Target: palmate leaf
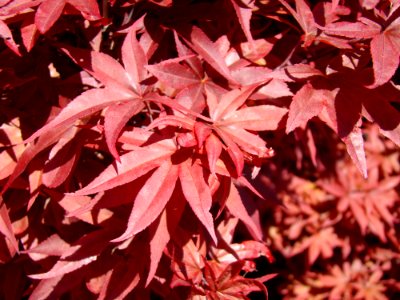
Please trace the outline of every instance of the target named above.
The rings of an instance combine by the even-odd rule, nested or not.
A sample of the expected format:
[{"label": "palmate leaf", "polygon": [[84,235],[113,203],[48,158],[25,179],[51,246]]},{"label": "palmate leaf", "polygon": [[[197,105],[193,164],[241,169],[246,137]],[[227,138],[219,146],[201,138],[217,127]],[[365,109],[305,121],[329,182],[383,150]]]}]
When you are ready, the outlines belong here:
[{"label": "palmate leaf", "polygon": [[16,251],[18,251],[18,244],[14,234],[11,221],[5,204],[2,196],[0,196],[0,231],[11,243],[15,250]]},{"label": "palmate leaf", "polygon": [[133,99],[123,102],[119,102],[109,106],[105,113],[104,132],[107,144],[111,154],[115,157],[117,161],[121,161],[120,160],[119,154],[116,148],[117,138],[118,140],[119,135],[123,128],[132,116],[137,114],[143,109],[144,105],[143,101],[139,99]]},{"label": "palmate leaf", "polygon": [[333,23],[323,29],[329,34],[344,36],[349,38],[364,39],[372,39],[370,43],[370,50],[373,64],[373,68],[375,80],[373,84],[368,87],[373,88],[383,85],[391,79],[398,67],[400,59],[400,21],[397,19],[385,28],[370,20],[365,18],[360,18],[360,20],[356,22],[339,22]]},{"label": "palmate leaf", "polygon": [[260,105],[258,106],[248,107],[238,110],[234,113],[217,124],[226,126],[231,125],[243,128],[243,129],[256,131],[275,130],[278,128],[278,125],[283,116],[287,114],[287,109],[271,105]]},{"label": "palmate leaf", "polygon": [[6,191],[12,184],[24,171],[33,158],[51,145],[55,143],[65,132],[56,127],[57,128],[50,128],[41,135],[35,144],[32,144],[26,147],[24,151],[19,158],[11,176],[9,177],[0,194],[4,194]]},{"label": "palmate leaf", "polygon": [[189,161],[184,161],[186,162],[181,163],[179,169],[179,177],[183,193],[193,211],[200,221],[206,228],[215,244],[217,244],[217,238],[215,233],[214,224],[213,218],[210,212],[210,210],[212,203],[212,198],[210,190],[205,181],[203,173],[203,169],[200,165],[196,164],[191,165]]},{"label": "palmate leaf", "polygon": [[192,27],[190,38],[190,42],[188,42],[191,48],[196,52],[208,63],[225,78],[233,83],[237,82],[233,78],[227,65],[226,64],[224,59],[222,55],[219,51],[217,47],[207,36],[202,30],[196,27]]},{"label": "palmate leaf", "polygon": [[178,178],[178,167],[172,164],[172,163],[169,159],[160,165],[160,166],[151,176],[142,187],[135,199],[131,214],[128,221],[128,226],[125,232],[119,237],[112,241],[116,242],[122,241],[141,231],[150,225],[160,214],[164,209],[172,194],[175,188],[175,185]]},{"label": "palmate leaf", "polygon": [[146,78],[147,74],[145,67],[147,64],[147,58],[145,53],[143,49],[137,39],[136,36],[137,27],[143,22],[143,17],[138,20],[131,26],[122,46],[122,58],[126,71],[127,76],[130,80],[131,84],[139,95],[142,95],[142,91],[141,89],[140,82]]},{"label": "palmate leaf", "polygon": [[101,191],[105,191],[132,181],[162,164],[164,160],[169,158],[176,150],[176,147],[172,140],[164,140],[152,144],[127,153],[120,157],[120,162],[116,162],[116,164],[108,166],[101,174],[85,187],[75,192],[74,195],[87,195],[97,193]]},{"label": "palmate leaf", "polygon": [[2,20],[0,20],[0,38],[4,39],[4,40],[6,44],[15,54],[20,55],[21,55],[20,51],[17,44],[16,43],[9,28],[6,23]]},{"label": "palmate leaf", "polygon": [[235,0],[231,0],[230,2],[235,10],[238,20],[246,37],[248,42],[249,42],[251,49],[252,47],[255,51],[255,42],[253,38],[251,33],[250,22],[252,14],[252,8],[250,7],[244,7],[239,5]]},{"label": "palmate leaf", "polygon": [[317,33],[317,28],[312,11],[311,11],[310,7],[305,0],[295,0],[296,10],[295,10],[288,4],[286,0],[279,0],[283,5],[293,16],[301,27],[305,34],[304,39],[305,46],[309,46],[315,37]]},{"label": "palmate leaf", "polygon": [[243,204],[244,199],[241,198],[237,189],[231,182],[228,198],[226,202],[226,206],[232,215],[240,219],[247,227],[255,239],[260,240],[262,239],[262,234],[260,226],[256,224],[247,211],[244,202]]},{"label": "palmate leaf", "polygon": [[150,264],[149,271],[146,282],[147,286],[151,281],[155,275],[163,253],[165,248],[173,235],[175,234],[175,230],[178,225],[185,207],[185,201],[182,201],[181,197],[175,197],[173,196],[168,203],[165,208],[159,219],[158,223],[156,222],[151,225],[150,230],[151,241],[150,244]]},{"label": "palmate leaf", "polygon": [[[364,177],[367,177],[367,167],[362,135],[360,127],[361,101],[358,97],[365,92],[362,87],[357,87],[356,83],[351,85],[344,81],[340,86],[341,87],[334,90],[318,89],[314,88],[311,83],[306,83],[294,96],[289,109],[289,114],[286,126],[286,132],[288,133],[299,127],[304,127],[311,118],[317,116],[322,120],[336,132],[346,145],[347,150],[350,156]],[[348,101],[349,97],[354,98],[350,106]],[[366,101],[372,96],[366,94],[364,100]]]},{"label": "palmate leaf", "polygon": [[310,119],[318,115],[322,110],[326,101],[333,101],[333,96],[331,92],[327,90],[317,90],[312,87],[311,84],[307,83],[298,91],[294,97],[290,105],[289,113],[287,122],[286,127],[286,134],[292,131],[296,128],[305,126]]},{"label": "palmate leaf", "polygon": [[35,16],[35,23],[39,31],[43,33],[47,32],[50,28],[57,20],[61,15],[67,2],[66,0],[45,0],[40,5]]},{"label": "palmate leaf", "polygon": [[180,57],[177,59],[172,59],[164,61],[158,64],[146,66],[147,69],[153,74],[161,81],[167,84],[176,89],[181,89],[193,85],[200,83],[203,78],[199,78],[189,67],[178,63],[184,59],[192,57],[187,55],[186,57]]},{"label": "palmate leaf", "polygon": [[107,107],[114,103],[127,101],[132,99],[133,95],[128,93],[125,91],[117,89],[101,88],[103,89],[93,89],[83,93],[71,102],[51,121],[37,131],[24,142],[31,142],[36,138],[52,130],[64,131],[71,127],[77,120],[91,115]]},{"label": "palmate leaf", "polygon": [[40,5],[36,13],[35,18],[35,23],[38,29],[42,33],[46,33],[54,24],[58,20],[62,13],[66,4],[69,3],[82,13],[85,18],[89,20],[97,20],[101,18],[98,6],[96,1],[94,0],[81,1],[77,0],[44,0]]},{"label": "palmate leaf", "polygon": [[374,37],[371,42],[371,46],[370,49],[372,57],[375,80],[373,87],[379,86],[389,81],[392,77],[396,71],[399,65],[400,59],[400,22],[398,19],[382,32]]}]

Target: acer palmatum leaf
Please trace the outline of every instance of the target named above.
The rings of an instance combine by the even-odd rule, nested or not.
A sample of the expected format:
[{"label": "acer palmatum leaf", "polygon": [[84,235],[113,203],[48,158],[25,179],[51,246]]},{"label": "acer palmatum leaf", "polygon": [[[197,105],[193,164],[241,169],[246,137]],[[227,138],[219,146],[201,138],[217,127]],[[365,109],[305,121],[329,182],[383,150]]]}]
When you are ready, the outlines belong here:
[{"label": "acer palmatum leaf", "polygon": [[25,47],[27,52],[30,52],[34,46],[40,35],[40,33],[35,23],[34,22],[34,14],[32,13],[30,17],[24,20],[24,21],[21,25],[21,36],[22,42]]},{"label": "acer palmatum leaf", "polygon": [[367,164],[366,157],[364,149],[364,143],[361,129],[359,127],[355,127],[351,133],[346,137],[342,140],[345,142],[347,151],[359,170],[365,179],[366,177],[367,179]]},{"label": "acer palmatum leaf", "polygon": [[149,71],[161,81],[169,85],[174,88],[178,89],[182,89],[191,85],[198,84],[202,79],[197,76],[190,68],[179,63],[183,60],[193,56],[187,56],[185,57],[180,57],[176,59],[172,59],[164,61],[158,64],[145,66]]},{"label": "acer palmatum leaf", "polygon": [[72,101],[64,108],[61,111],[56,117],[29,137],[25,142],[31,142],[38,137],[50,131],[64,131],[71,127],[77,120],[87,117],[115,103],[122,102],[132,99],[132,95],[123,90],[115,89],[104,88],[100,89],[93,89],[83,93]]},{"label": "acer palmatum leaf", "polygon": [[47,32],[54,24],[58,19],[61,15],[67,2],[66,0],[44,0],[40,5],[36,13],[35,18],[35,23],[39,31],[43,33]]},{"label": "acer palmatum leaf", "polygon": [[10,30],[6,23],[2,20],[0,20],[0,36],[5,42],[8,47],[16,54],[20,56],[21,54],[21,53],[18,46],[14,40],[14,39]]},{"label": "acer palmatum leaf", "polygon": [[208,63],[224,77],[233,83],[235,83],[235,81],[232,77],[229,69],[226,64],[222,55],[218,50],[216,46],[207,36],[202,30],[196,27],[192,27],[192,30],[190,36],[190,42],[189,44],[195,52],[196,52]]},{"label": "acer palmatum leaf", "polygon": [[260,227],[252,218],[249,214],[246,208],[244,201],[240,195],[236,187],[231,183],[228,197],[226,202],[226,206],[232,215],[236,217],[242,221],[246,226],[254,238],[258,240],[262,240],[262,232]]},{"label": "acer palmatum leaf", "polygon": [[248,86],[241,89],[232,90],[227,93],[223,95],[215,107],[209,107],[210,111],[210,116],[214,121],[218,121],[227,117],[232,114],[240,107],[245,103],[248,98],[252,93],[257,86],[258,85],[251,85],[253,86]]},{"label": "acer palmatum leaf", "polygon": [[102,83],[105,87],[123,91],[126,93],[138,96],[138,91],[135,90],[135,85],[139,84],[127,73],[122,65],[114,58],[107,54],[91,50],[69,47],[65,47],[61,49],[78,65]]},{"label": "acer palmatum leaf", "polygon": [[15,252],[19,250],[17,241],[14,234],[12,225],[8,212],[7,208],[5,204],[2,196],[0,196],[0,231],[11,243],[15,250]]},{"label": "acer palmatum leaf", "polygon": [[288,118],[286,126],[286,134],[292,131],[298,127],[304,127],[308,121],[319,114],[323,108],[326,101],[333,101],[333,96],[330,91],[326,90],[318,90],[313,88],[311,84],[307,83],[296,93],[290,105]]},{"label": "acer palmatum leaf", "polygon": [[381,33],[377,35],[372,39],[370,49],[372,58],[375,81],[372,87],[376,87],[381,85],[389,81],[395,73],[398,67],[400,60],[400,22],[398,21],[393,23]]},{"label": "acer palmatum leaf", "polygon": [[221,154],[223,149],[222,142],[213,134],[211,134],[206,140],[205,144],[205,148],[207,153],[207,158],[210,170],[212,174],[215,174],[216,166],[218,160]]},{"label": "acer palmatum leaf", "polygon": [[312,11],[311,11],[310,7],[305,0],[295,0],[296,10],[295,10],[288,4],[286,0],[279,0],[287,10],[291,13],[305,33],[303,40],[306,47],[310,45],[317,33],[317,28]]},{"label": "acer palmatum leaf", "polygon": [[150,264],[149,271],[146,282],[147,286],[151,281],[155,275],[159,263],[165,248],[171,237],[174,233],[181,219],[182,214],[187,203],[180,197],[175,197],[173,196],[167,204],[162,214],[161,214],[159,222],[155,222],[151,225],[150,230],[151,237],[150,248]]},{"label": "acer palmatum leaf", "polygon": [[217,238],[215,232],[213,217],[210,212],[212,200],[210,189],[204,179],[203,168],[196,163],[192,165],[190,161],[185,161],[179,165],[179,177],[183,193],[193,211],[210,235],[214,243],[217,244]]},{"label": "acer palmatum leaf", "polygon": [[113,242],[119,242],[129,238],[134,235],[143,230],[153,222],[160,214],[165,207],[171,196],[175,188],[175,185],[178,178],[178,167],[172,164],[171,160],[166,160],[151,176],[142,187],[134,200],[134,204],[128,221],[128,225],[126,231],[119,237],[113,240]]},{"label": "acer palmatum leaf", "polygon": [[310,78],[316,76],[324,76],[324,75],[321,71],[310,65],[306,64],[293,64],[295,65],[287,66],[284,71],[288,74],[289,78],[292,78],[297,80],[300,79],[305,79]]},{"label": "acer palmatum leaf", "polygon": [[176,146],[172,140],[164,140],[129,152],[119,157],[121,162],[118,162],[114,165],[110,165],[91,182],[85,187],[75,192],[74,195],[87,195],[96,193],[101,191],[105,191],[132,181],[145,174],[155,168],[159,166],[175,152]]},{"label": "acer palmatum leaf", "polygon": [[180,41],[179,37],[176,31],[174,31],[174,40],[176,45],[176,49],[179,57],[186,57],[186,62],[197,76],[199,78],[203,78],[204,76],[204,72],[201,60],[195,55],[193,51],[192,51]]},{"label": "acer palmatum leaf", "polygon": [[230,2],[235,10],[238,20],[247,39],[252,49],[255,50],[255,43],[251,33],[250,22],[252,14],[252,7],[244,7],[240,5],[239,6],[235,0],[231,0]]},{"label": "acer palmatum leaf", "polygon": [[[325,32],[327,34],[338,35],[343,36],[348,38],[365,39],[372,38],[376,36],[380,33],[381,29],[380,25],[374,22],[370,21],[366,24],[367,23],[359,21],[357,22],[336,22],[329,25],[325,27],[321,27]],[[363,20],[368,20],[367,18]]]},{"label": "acer palmatum leaf", "polygon": [[67,2],[78,10],[84,17],[87,20],[93,21],[101,19],[101,17],[98,4],[96,0],[88,0],[84,1],[76,0],[67,0]]},{"label": "acer palmatum leaf", "polygon": [[104,118],[104,132],[108,148],[113,156],[117,161],[120,161],[119,154],[116,148],[116,144],[121,131],[129,120],[135,115],[141,111],[144,107],[144,103],[139,99],[130,99],[129,101],[119,102],[109,106],[105,113]]},{"label": "acer palmatum leaf", "polygon": [[3,187],[2,191],[1,191],[0,195],[4,194],[8,188],[10,188],[12,184],[25,170],[34,157],[56,142],[60,138],[61,138],[64,133],[67,129],[61,130],[57,128],[48,128],[39,138],[35,144],[31,144],[26,147],[24,151],[19,158],[12,173]]},{"label": "acer palmatum leaf", "polygon": [[[145,53],[143,49],[137,39],[136,34],[136,22],[131,27],[125,39],[121,49],[122,53],[122,58],[126,71],[126,72],[131,84],[139,95],[142,95],[142,89],[140,84],[147,76],[147,72],[144,65],[147,65],[147,58]],[[137,22],[141,22],[140,18]]]},{"label": "acer palmatum leaf", "polygon": [[276,130],[283,116],[287,113],[287,109],[271,105],[260,105],[258,106],[246,107],[235,112],[222,120],[218,122],[218,125],[225,125],[223,126],[232,125],[237,126],[247,130],[259,131],[272,130]]}]

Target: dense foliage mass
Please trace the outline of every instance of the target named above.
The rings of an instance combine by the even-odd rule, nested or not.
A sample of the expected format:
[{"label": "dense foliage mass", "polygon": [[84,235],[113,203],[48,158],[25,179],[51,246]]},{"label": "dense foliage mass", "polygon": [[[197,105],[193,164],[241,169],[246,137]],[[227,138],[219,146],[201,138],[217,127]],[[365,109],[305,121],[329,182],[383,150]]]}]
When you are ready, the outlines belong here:
[{"label": "dense foliage mass", "polygon": [[244,299],[260,297],[278,299],[394,299],[400,296],[400,203],[399,199],[400,89],[397,71],[400,57],[400,2],[396,0],[100,0],[0,0],[0,189],[0,299]]}]

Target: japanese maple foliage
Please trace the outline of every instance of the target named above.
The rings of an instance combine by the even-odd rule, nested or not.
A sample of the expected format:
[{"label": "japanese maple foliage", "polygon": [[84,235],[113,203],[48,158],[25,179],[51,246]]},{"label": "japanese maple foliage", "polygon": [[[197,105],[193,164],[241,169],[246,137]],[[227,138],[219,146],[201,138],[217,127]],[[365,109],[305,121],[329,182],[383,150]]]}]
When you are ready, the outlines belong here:
[{"label": "japanese maple foliage", "polygon": [[[313,296],[334,299],[388,299],[400,289],[395,270],[399,251],[398,207],[400,124],[400,92],[396,76],[400,55],[400,5],[395,1],[334,0],[330,1],[283,0],[255,1],[226,0],[204,1],[168,0],[89,0],[0,0],[0,83],[2,90],[0,102],[0,188],[0,290],[3,299],[55,299],[66,297],[81,299],[246,299],[254,297],[268,298],[267,287],[277,293],[276,272],[287,285],[278,289],[282,297],[310,300]],[[288,265],[303,256],[303,264],[293,275],[278,269],[282,256]],[[279,261],[274,265],[274,252]]]}]

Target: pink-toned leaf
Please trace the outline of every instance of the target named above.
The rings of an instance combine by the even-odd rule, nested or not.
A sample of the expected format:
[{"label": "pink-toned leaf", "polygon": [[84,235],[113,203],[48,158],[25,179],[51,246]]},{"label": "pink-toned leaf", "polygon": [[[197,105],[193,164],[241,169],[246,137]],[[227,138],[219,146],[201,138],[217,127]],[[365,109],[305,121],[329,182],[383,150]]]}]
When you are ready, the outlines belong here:
[{"label": "pink-toned leaf", "polygon": [[343,138],[344,142],[345,142],[347,151],[355,164],[365,179],[366,177],[367,179],[367,165],[365,153],[364,148],[364,143],[361,130],[359,127],[355,127],[353,130],[347,137]]},{"label": "pink-toned leaf", "polygon": [[207,37],[205,33],[198,28],[193,26],[190,38],[191,38],[191,46],[199,55],[203,57],[206,62],[207,62],[216,70],[223,76],[231,82],[235,83],[235,81],[232,77],[228,68],[221,54],[218,50],[214,43]]},{"label": "pink-toned leaf", "polygon": [[199,84],[200,80],[189,68],[183,65],[179,64],[180,58],[178,62],[177,59],[167,60],[155,65],[146,66],[147,69],[161,81],[176,89],[182,89],[186,87],[195,84]]},{"label": "pink-toned leaf", "polygon": [[164,96],[160,96],[159,94],[151,94],[147,95],[146,100],[147,100],[165,105],[181,112],[183,112],[196,117],[204,121],[211,122],[213,121],[209,118],[203,115],[185,107],[185,106],[181,105],[176,101]]},{"label": "pink-toned leaf", "polygon": [[307,83],[298,91],[294,97],[289,109],[289,113],[287,122],[286,127],[286,132],[288,133],[292,131],[296,128],[301,126],[305,126],[310,119],[316,116],[320,113],[324,106],[324,102],[328,100],[333,101],[330,91],[324,90],[317,90],[313,88],[311,84]]},{"label": "pink-toned leaf", "polygon": [[30,52],[35,44],[40,34],[36,25],[34,22],[34,16],[32,13],[30,16],[25,19],[24,20],[21,26],[21,35],[22,41],[28,53],[29,52]]},{"label": "pink-toned leaf", "polygon": [[105,88],[103,89],[93,89],[85,92],[77,97],[64,108],[62,110],[56,117],[29,137],[25,142],[30,142],[41,135],[42,135],[50,130],[54,131],[55,129],[62,130],[66,130],[75,123],[78,119],[86,117],[93,114],[114,103],[131,99],[132,96],[123,91]]},{"label": "pink-toned leaf", "polygon": [[305,33],[305,40],[306,46],[308,43],[308,38],[316,35],[317,29],[313,14],[311,10],[309,5],[307,4],[305,0],[295,0],[296,6],[296,11],[284,0],[279,0],[285,7],[293,16],[299,24]]},{"label": "pink-toned leaf", "polygon": [[4,6],[8,4],[8,3],[12,1],[13,0],[0,0],[0,6]]},{"label": "pink-toned leaf", "polygon": [[204,75],[202,64],[199,58],[197,57],[193,57],[191,56],[195,54],[181,42],[175,30],[174,32],[174,38],[176,46],[176,47],[179,57],[187,57],[186,61],[191,68],[199,78],[202,78]]},{"label": "pink-toned leaf", "polygon": [[175,98],[176,101],[180,103],[180,104],[197,113],[201,113],[204,109],[206,106],[205,96],[204,91],[204,87],[208,84],[204,85],[203,83],[199,82],[198,83],[198,84],[191,85],[183,89],[179,92]]},{"label": "pink-toned leaf", "polygon": [[261,199],[265,200],[265,199],[260,193],[244,176],[241,176],[234,180],[234,183],[239,184],[239,185],[247,188],[248,189],[255,195]]},{"label": "pink-toned leaf", "polygon": [[24,253],[28,253],[29,254],[33,253],[38,254],[42,254],[48,256],[62,256],[71,246],[71,245],[60,238],[57,234],[53,234],[43,241],[38,245],[28,250],[24,251]]},{"label": "pink-toned leaf", "polygon": [[9,48],[15,53],[20,56],[21,54],[18,46],[15,42],[11,32],[6,23],[2,20],[0,20],[0,38],[4,39],[4,41]]},{"label": "pink-toned leaf", "polygon": [[18,251],[18,243],[14,235],[11,221],[6,207],[2,196],[0,196],[0,232],[10,241],[12,246],[14,247],[15,251]]},{"label": "pink-toned leaf", "polygon": [[120,163],[118,162],[114,165],[109,166],[87,186],[75,192],[74,195],[87,195],[111,189],[134,180],[150,171],[160,165],[175,152],[176,147],[172,140],[164,140],[125,154],[120,157]]},{"label": "pink-toned leaf", "polygon": [[222,130],[221,130],[217,128],[215,130],[224,142],[227,147],[226,149],[235,166],[236,172],[237,177],[241,176],[243,171],[244,165],[244,158],[243,153],[240,149],[233,141],[229,135]]},{"label": "pink-toned leaf", "polygon": [[249,86],[255,84],[259,84],[264,83],[270,80],[275,77],[283,77],[285,79],[289,78],[285,75],[277,76],[277,74],[272,72],[272,71],[265,67],[258,67],[250,66],[248,67],[242,67],[232,71],[232,77],[239,83],[243,86]]},{"label": "pink-toned leaf", "polygon": [[329,25],[323,28],[327,34],[338,35],[350,38],[366,39],[371,38],[379,34],[382,28],[376,23],[370,21],[367,25],[361,22],[336,22]]},{"label": "pink-toned leaf", "polygon": [[239,6],[236,2],[235,0],[231,0],[232,6],[233,6],[240,24],[243,31],[248,41],[253,49],[255,48],[254,41],[253,37],[252,37],[250,25],[250,21],[252,14],[252,8],[244,7]]},{"label": "pink-toned leaf", "polygon": [[36,13],[35,18],[35,23],[39,31],[43,33],[47,32],[54,24],[61,15],[64,9],[66,2],[65,0],[44,0],[40,5]]},{"label": "pink-toned leaf", "polygon": [[48,299],[50,295],[54,292],[54,288],[60,283],[63,278],[63,275],[62,275],[48,279],[41,280],[37,286],[34,289],[30,295],[29,300],[43,300]]},{"label": "pink-toned leaf", "polygon": [[61,138],[57,143],[52,149],[49,159],[46,163],[43,169],[43,174],[41,174],[41,179],[44,185],[51,188],[57,187],[63,183],[69,175],[80,153],[80,148],[79,150],[80,143],[76,140],[72,142],[71,139],[75,134],[73,130],[69,139]]},{"label": "pink-toned leaf", "polygon": [[293,96],[293,94],[286,83],[282,80],[278,79],[272,79],[270,82],[263,86],[254,93],[251,97],[251,99],[258,100],[272,99],[289,96]]},{"label": "pink-toned leaf", "polygon": [[212,174],[215,174],[217,160],[218,160],[221,154],[222,150],[222,144],[220,140],[213,134],[211,134],[206,140],[205,147],[207,154],[208,162],[210,170]]},{"label": "pink-toned leaf", "polygon": [[167,116],[163,116],[159,117],[150,124],[147,128],[147,130],[151,130],[158,127],[169,126],[174,126],[182,128],[189,130],[193,130],[195,123],[195,121],[186,117],[180,117],[172,115],[165,115]]},{"label": "pink-toned leaf", "polygon": [[98,5],[96,0],[87,0],[83,1],[79,0],[67,0],[67,2],[73,6],[82,13],[82,14],[85,18],[86,19],[92,21],[96,20],[101,19],[101,17]]},{"label": "pink-toned leaf", "polygon": [[400,59],[400,41],[399,43],[400,35],[400,24],[392,28],[390,27],[383,32],[372,39],[370,48],[372,57],[375,81],[373,85],[375,87],[383,84],[390,80],[396,71],[399,65]]},{"label": "pink-toned leaf", "polygon": [[324,74],[319,70],[307,64],[297,64],[290,66],[286,67],[285,71],[287,72],[289,76],[295,79],[304,79],[309,78],[315,76],[324,76]]},{"label": "pink-toned leaf", "polygon": [[[145,53],[143,49],[139,43],[136,37],[136,23],[131,26],[122,46],[122,59],[132,86],[134,87],[137,93],[141,94],[140,82],[146,78],[146,72],[145,65],[147,65],[147,58]],[[137,22],[141,22],[140,18]]]},{"label": "pink-toned leaf", "polygon": [[198,142],[198,146],[201,147],[212,132],[212,131],[211,127],[202,122],[196,122],[194,125],[194,131],[196,138]]},{"label": "pink-toned leaf", "polygon": [[3,194],[26,168],[30,162],[37,154],[41,152],[55,142],[64,134],[64,130],[60,130],[59,128],[50,128],[41,135],[36,143],[32,145],[27,146],[25,150],[19,158],[16,166],[15,167],[13,172],[4,186],[0,194]]},{"label": "pink-toned leaf", "polygon": [[[185,202],[179,197],[172,197],[161,216],[158,224],[153,224],[150,230],[154,233],[151,240],[150,245],[150,266],[146,282],[146,286],[150,283],[154,276],[161,258],[164,250],[175,231],[178,225],[185,207]],[[157,225],[155,230],[153,228]]]},{"label": "pink-toned leaf", "polygon": [[116,143],[121,131],[126,124],[130,118],[138,113],[143,109],[144,105],[142,101],[138,99],[134,99],[123,103],[119,102],[110,106],[105,113],[104,130],[106,140],[108,148],[115,159],[119,162],[119,156],[118,152],[116,148]]},{"label": "pink-toned leaf", "polygon": [[258,240],[262,240],[262,235],[261,228],[254,221],[249,214],[243,202],[245,200],[241,198],[236,187],[231,183],[229,194],[228,198],[226,202],[226,206],[232,215],[240,219],[244,223],[251,233],[254,238]]},{"label": "pink-toned leaf", "polygon": [[251,85],[253,86],[248,86],[241,89],[232,90],[222,96],[214,111],[211,112],[211,118],[215,121],[227,118],[231,115],[234,114],[237,109],[244,104],[256,87],[256,85]]},{"label": "pink-toned leaf", "polygon": [[8,1],[8,3],[1,7],[2,13],[2,15],[12,15],[20,13],[28,8],[30,8],[39,5],[44,0],[11,0],[13,1]]},{"label": "pink-toned leaf", "polygon": [[287,109],[275,106],[269,105],[261,105],[259,106],[247,107],[239,110],[222,121],[218,122],[219,125],[233,125],[249,130],[259,131],[268,130],[276,130],[283,116],[287,113]]},{"label": "pink-toned leaf", "polygon": [[63,275],[71,272],[91,263],[97,259],[97,256],[92,256],[76,261],[70,261],[60,260],[54,265],[52,269],[45,273],[30,275],[29,276],[30,278],[35,279],[47,279]]},{"label": "pink-toned leaf", "polygon": [[262,63],[261,59],[267,55],[272,49],[274,45],[273,43],[269,42],[265,39],[258,39],[251,42],[253,43],[249,42],[241,43],[240,47],[241,49],[242,55],[246,58],[256,63]]},{"label": "pink-toned leaf", "polygon": [[189,161],[186,161],[180,164],[179,172],[179,176],[183,193],[190,206],[195,214],[198,218],[201,223],[205,226],[215,244],[217,244],[217,238],[215,234],[214,224],[212,214],[211,216],[210,210],[212,203],[212,199],[209,187],[207,185],[204,179],[203,171],[202,167],[196,164],[191,165]]},{"label": "pink-toned leaf", "polygon": [[[234,126],[221,126],[220,129],[222,129],[225,134],[223,138],[224,142],[226,142],[225,139],[227,133],[230,139],[235,143],[240,146],[240,148],[249,153],[258,156],[262,157],[269,156],[268,154],[269,150],[265,147],[266,142],[257,135],[250,132],[240,127]],[[222,138],[220,130],[219,134]]]},{"label": "pink-toned leaf", "polygon": [[363,209],[357,199],[350,199],[349,203],[350,205],[351,210],[360,228],[363,235],[365,235],[368,224],[368,220]]},{"label": "pink-toned leaf", "polygon": [[176,182],[178,178],[178,167],[172,165],[171,161],[168,160],[163,163],[160,166],[151,176],[142,187],[135,199],[134,203],[128,222],[127,228],[121,236],[113,240],[115,242],[119,242],[129,238],[134,235],[143,230],[153,222],[160,214],[165,207],[171,196],[174,190]]},{"label": "pink-toned leaf", "polygon": [[69,47],[65,47],[61,49],[73,59],[76,64],[80,66],[99,81],[105,86],[117,90],[124,90],[128,93],[135,95],[133,81],[125,70],[120,63],[110,56],[104,53],[82,49]]}]

